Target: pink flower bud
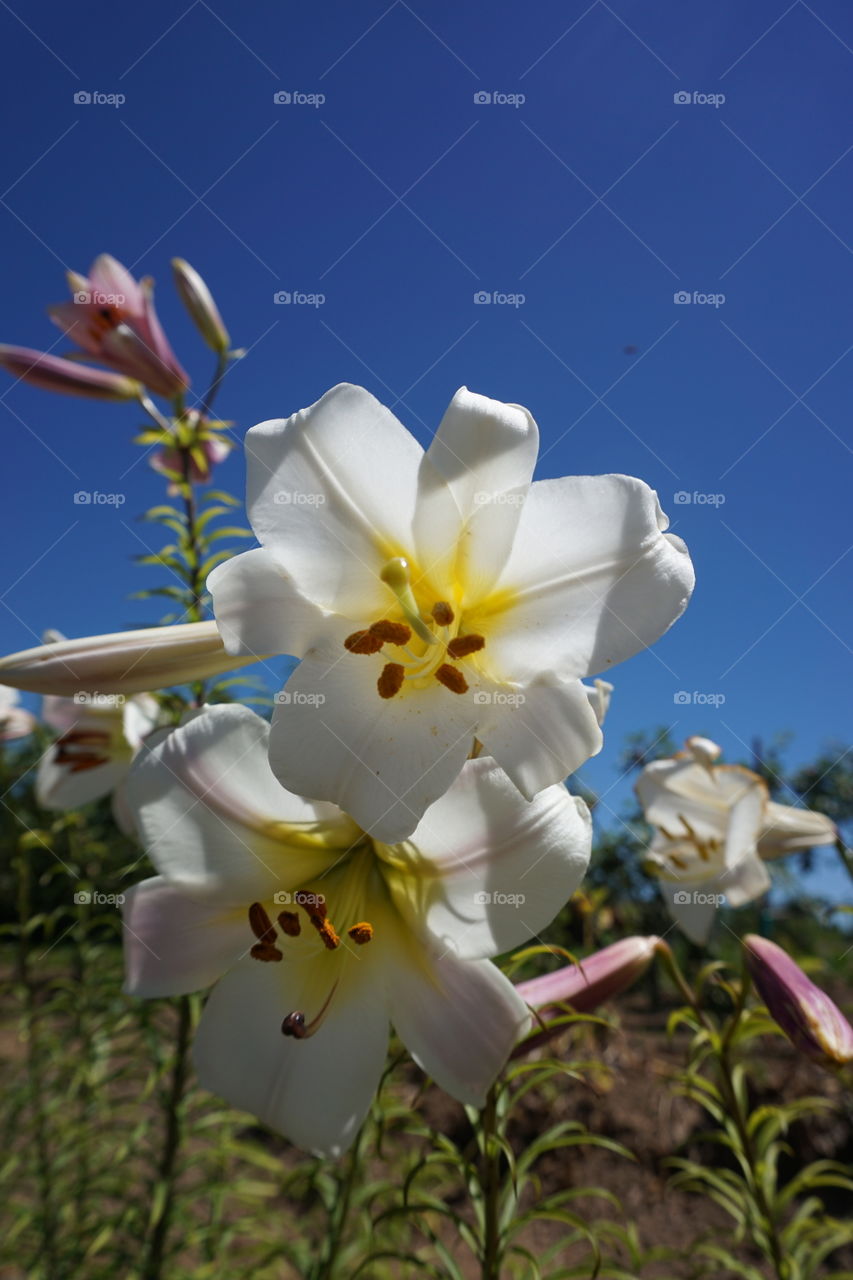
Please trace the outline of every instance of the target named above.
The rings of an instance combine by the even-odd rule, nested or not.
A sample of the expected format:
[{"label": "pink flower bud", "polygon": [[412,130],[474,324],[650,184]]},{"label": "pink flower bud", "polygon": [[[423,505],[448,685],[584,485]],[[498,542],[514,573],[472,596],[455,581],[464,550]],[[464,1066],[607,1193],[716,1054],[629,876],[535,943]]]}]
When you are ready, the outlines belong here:
[{"label": "pink flower bud", "polygon": [[103,370],[96,369],[25,347],[0,345],[0,365],[17,378],[44,389],[55,392],[107,400],[123,400],[138,399],[143,389],[141,383],[132,378]]},{"label": "pink flower bud", "polygon": [[800,1051],[820,1063],[846,1064],[853,1061],[853,1028],[832,1000],[808,978],[792,958],[775,943],[756,935],[748,935],[744,940],[748,968],[758,991],[773,1018],[785,1034]]},{"label": "pink flower bud", "polygon": [[[566,1004],[579,1013],[590,1013],[603,1003],[626,990],[638,980],[650,965],[659,946],[664,945],[658,936],[632,936],[606,947],[579,962],[516,985],[517,992],[533,1009],[542,1010],[545,1018],[558,1016],[562,1011],[560,1006]],[[551,1039],[562,1028],[558,1027],[553,1030],[542,1031],[526,1040],[518,1051],[526,1051]]]},{"label": "pink flower bud", "polygon": [[176,257],[172,262],[174,282],[178,293],[195,325],[207,344],[217,353],[224,354],[229,348],[230,338],[214,300],[203,278],[187,261]]}]

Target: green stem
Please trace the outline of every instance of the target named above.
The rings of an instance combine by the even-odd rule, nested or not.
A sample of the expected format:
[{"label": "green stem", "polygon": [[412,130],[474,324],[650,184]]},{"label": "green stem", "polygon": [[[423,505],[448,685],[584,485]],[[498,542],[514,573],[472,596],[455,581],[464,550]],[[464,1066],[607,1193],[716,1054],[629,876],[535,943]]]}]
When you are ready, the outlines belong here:
[{"label": "green stem", "polygon": [[356,1179],[361,1167],[361,1149],[364,1135],[368,1122],[366,1121],[357,1134],[348,1157],[347,1169],[332,1221],[327,1244],[316,1280],[333,1280],[338,1253],[343,1242]]},{"label": "green stem", "polygon": [[490,1088],[481,1116],[482,1156],[481,1184],[483,1196],[483,1243],[481,1280],[500,1280],[501,1252],[499,1217],[501,1179],[500,1174],[500,1148],[497,1142],[497,1083]]},{"label": "green stem", "polygon": [[46,1120],[42,1104],[46,1089],[38,1021],[37,993],[29,959],[27,926],[31,913],[31,858],[25,852],[16,859],[18,882],[17,904],[19,921],[17,967],[24,994],[24,1025],[26,1041],[26,1065],[29,1102],[32,1115],[36,1170],[39,1191],[41,1224],[39,1254],[44,1259],[47,1277],[58,1275],[57,1222]]},{"label": "green stem", "polygon": [[851,879],[853,879],[853,851],[847,848],[840,836],[835,845],[836,851],[840,860]]},{"label": "green stem", "polygon": [[151,1226],[146,1257],[142,1271],[143,1280],[162,1280],[165,1248],[174,1206],[177,1165],[182,1135],[182,1114],[189,1064],[189,1049],[192,1025],[192,1012],[189,997],[181,997],[178,1003],[178,1026],[171,1082],[166,1107],[164,1144],[158,1169],[158,1186],[163,1188],[161,1207]]}]

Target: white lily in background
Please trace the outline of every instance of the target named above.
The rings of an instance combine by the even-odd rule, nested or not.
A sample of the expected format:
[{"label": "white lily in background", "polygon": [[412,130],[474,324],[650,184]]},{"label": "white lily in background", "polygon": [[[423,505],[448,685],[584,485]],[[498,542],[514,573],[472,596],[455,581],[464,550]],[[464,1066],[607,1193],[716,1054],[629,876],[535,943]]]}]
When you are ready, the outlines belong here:
[{"label": "white lily in background", "polygon": [[426,453],[391,412],[360,387],[342,384],[290,419],[261,423],[246,434],[249,519],[262,546],[216,567],[208,581],[225,646],[236,655],[286,653],[302,659],[287,683],[273,717],[270,759],[275,776],[290,790],[337,803],[382,841],[404,839],[457,776],[477,739],[527,798],[569,775],[600,748],[603,735],[580,678],[606,670],[656,641],[684,610],[693,586],[692,564],[681,540],[665,533],[667,523],[653,490],[639,480],[619,475],[531,481],[538,445],[538,428],[527,410],[459,390]]},{"label": "white lily in background", "polygon": [[281,788],[268,765],[269,725],[245,706],[221,705],[203,709],[141,753],[130,775],[129,798],[144,845],[160,874],[131,890],[124,908],[127,991],[145,997],[178,995],[217,983],[205,1007],[193,1050],[201,1084],[262,1119],[298,1145],[328,1155],[348,1147],[368,1108],[386,1061],[389,1020],[420,1066],[455,1098],[478,1106],[529,1022],[528,1010],[512,985],[489,960],[545,927],[581,880],[590,855],[591,829],[587,806],[556,785],[527,804],[492,759],[471,760],[405,844],[380,844],[335,806],[300,799]]},{"label": "white lily in background", "polygon": [[647,822],[656,829],[647,857],[647,866],[662,882],[662,892],[669,911],[685,934],[700,945],[708,941],[718,906],[725,902],[737,908],[761,896],[772,884],[764,861],[796,849],[834,842],[838,835],[834,824],[820,813],[770,802],[765,780],[746,767],[716,764],[722,748],[705,737],[688,738],[684,751],[645,766],[637,779],[636,790]]},{"label": "white lily in background", "polygon": [[28,736],[33,730],[37,722],[36,717],[31,713],[19,705],[20,699],[17,690],[0,685],[0,742],[9,742]]},{"label": "white lily in background", "polygon": [[113,796],[113,814],[120,829],[129,835],[134,829],[127,809],[125,787],[133,758],[148,735],[162,724],[160,705],[149,693],[125,699],[122,695],[80,694],[73,698],[46,696],[43,700],[42,715],[44,722],[60,734],[40,760],[36,775],[36,798],[43,807],[56,810],[73,809],[108,795]]},{"label": "white lily in background", "polygon": [[52,638],[42,645],[0,658],[0,682],[13,687],[43,694],[70,697],[80,693],[132,694],[205,679],[245,665],[257,658],[236,658],[226,652],[215,622],[199,622],[170,626],[154,627],[69,640],[55,632],[48,633]]}]

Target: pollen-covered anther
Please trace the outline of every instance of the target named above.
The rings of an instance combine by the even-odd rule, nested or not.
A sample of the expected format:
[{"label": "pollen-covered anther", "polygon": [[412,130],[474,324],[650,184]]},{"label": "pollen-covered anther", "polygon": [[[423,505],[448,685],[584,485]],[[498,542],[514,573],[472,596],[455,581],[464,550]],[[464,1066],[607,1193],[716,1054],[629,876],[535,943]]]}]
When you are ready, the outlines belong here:
[{"label": "pollen-covered anther", "polygon": [[364,921],[351,926],[347,931],[349,938],[359,945],[363,945],[372,940],[374,933],[373,926],[368,922]]},{"label": "pollen-covered anther", "polygon": [[283,911],[278,914],[278,922],[283,932],[286,936],[293,937],[299,936],[301,929],[300,919],[297,912]]},{"label": "pollen-covered anther", "polygon": [[444,687],[457,694],[464,694],[469,687],[463,673],[456,668],[448,664],[441,664],[434,673],[435,677]]},{"label": "pollen-covered anther", "polygon": [[258,942],[251,948],[250,955],[255,959],[266,962],[278,962],[282,960],[282,952],[275,946],[265,942]]},{"label": "pollen-covered anther", "polygon": [[329,950],[335,950],[340,946],[341,940],[330,921],[326,920],[320,921],[312,920],[325,947]]},{"label": "pollen-covered anther", "polygon": [[412,628],[404,623],[399,623],[384,619],[380,619],[369,627],[369,635],[378,639],[382,642],[400,646],[408,644],[412,636]]},{"label": "pollen-covered anther", "polygon": [[396,663],[387,663],[384,667],[377,682],[377,689],[380,697],[387,700],[393,697],[401,690],[404,680],[405,670],[402,664]]},{"label": "pollen-covered anther", "polygon": [[435,622],[440,626],[449,626],[453,623],[455,616],[454,612],[450,604],[444,601],[438,601],[432,606],[431,615]]},{"label": "pollen-covered anther", "polygon": [[248,912],[249,923],[253,933],[261,944],[273,944],[276,939],[276,932],[268,915],[261,903],[255,902],[250,905]]},{"label": "pollen-covered anther", "polygon": [[447,651],[450,656],[455,659],[463,658],[481,650],[485,647],[485,640],[483,636],[475,633],[457,636],[448,643]]},{"label": "pollen-covered anther", "polygon": [[371,655],[380,651],[384,643],[383,639],[367,630],[359,630],[348,636],[344,641],[344,647],[351,653],[361,655]]}]

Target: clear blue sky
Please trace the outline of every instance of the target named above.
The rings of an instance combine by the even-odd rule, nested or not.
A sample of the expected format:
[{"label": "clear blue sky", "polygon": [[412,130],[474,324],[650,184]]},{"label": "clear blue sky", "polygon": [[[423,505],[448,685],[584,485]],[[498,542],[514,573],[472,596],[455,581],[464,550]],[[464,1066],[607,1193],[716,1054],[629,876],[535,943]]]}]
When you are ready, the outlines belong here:
[{"label": "clear blue sky", "polygon": [[[844,0],[723,0],[428,3],[222,4],[13,3],[0,6],[5,50],[0,340],[45,348],[58,337],[43,308],[65,297],[64,267],[84,271],[101,250],[158,280],[158,312],[200,391],[211,363],[170,289],[168,259],[182,254],[206,275],[245,359],[228,375],[218,407],[242,429],[308,404],[341,379],[364,383],[425,442],[458,385],[531,407],[543,435],[540,475],[626,471],[652,483],[696,562],[698,585],[688,613],[658,646],[613,673],[617,687],[604,754],[584,772],[594,787],[612,785],[616,751],[629,729],[667,723],[676,738],[702,731],[742,758],[753,736],[793,730],[792,764],[847,736],[850,681],[850,422],[853,399],[853,11]],[[157,619],[156,605],[128,602],[127,593],[155,577],[129,568],[151,533],[133,517],[161,496],[161,481],[142,463],[131,469],[134,410],[65,399],[5,381],[1,403],[7,453],[0,650],[29,646],[48,625],[74,636]],[[122,508],[73,505],[78,489],[125,493]],[[279,290],[326,295],[322,306],[274,304]],[[222,483],[242,493],[243,465],[238,452],[221,471]],[[78,92],[125,95],[121,106],[74,103]],[[522,305],[473,302],[479,292],[525,295]],[[322,104],[274,102],[276,92],[326,96]],[[679,291],[724,297],[722,304],[673,302]],[[722,495],[724,502],[674,502],[674,493]],[[694,705],[693,692],[726,702]]]}]

